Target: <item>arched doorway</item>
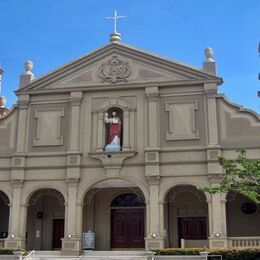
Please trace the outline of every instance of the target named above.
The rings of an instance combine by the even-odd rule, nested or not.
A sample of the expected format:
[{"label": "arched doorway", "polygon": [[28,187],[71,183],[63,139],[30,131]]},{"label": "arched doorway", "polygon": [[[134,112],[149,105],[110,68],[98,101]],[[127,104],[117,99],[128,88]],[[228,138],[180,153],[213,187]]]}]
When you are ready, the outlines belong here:
[{"label": "arched doorway", "polygon": [[[107,179],[95,184],[86,194],[84,198],[82,230],[84,234],[89,231],[95,233],[96,241],[95,246],[95,250],[107,250],[116,249],[126,250],[130,248],[144,248],[145,226],[145,207],[144,196],[141,190],[134,184],[128,181],[120,179]],[[138,244],[133,242],[123,241],[119,242],[119,238],[115,236],[119,231],[115,227],[121,225],[121,232],[125,232],[130,228],[125,226],[127,225],[126,221],[131,221],[131,227],[136,224],[136,232],[139,232],[139,240]],[[134,232],[133,237],[136,235]]]},{"label": "arched doorway", "polygon": [[227,225],[227,237],[243,237],[256,236],[260,236],[260,205],[258,205],[240,193],[230,192],[227,195],[226,209]]},{"label": "arched doorway", "polygon": [[29,250],[57,250],[61,249],[61,240],[64,236],[64,219],[65,213],[64,198],[62,194],[58,191],[54,189],[43,189],[35,192],[31,197],[29,201],[28,211],[27,216],[27,230],[26,235],[27,241],[26,248]]},{"label": "arched doorway", "polygon": [[120,249],[144,248],[144,225],[145,207],[145,203],[141,197],[134,193],[123,193],[114,198],[111,204],[111,249],[119,248]]},{"label": "arched doorway", "polygon": [[9,200],[7,196],[4,192],[0,191],[0,248],[3,248],[4,246],[4,239],[7,238],[8,234],[9,218]]},{"label": "arched doorway", "polygon": [[168,242],[167,247],[181,247],[181,239],[186,243],[185,247],[208,247],[208,236],[209,232],[208,221],[208,207],[205,194],[192,185],[180,185],[174,187],[167,193],[165,207],[165,217],[166,233]]}]

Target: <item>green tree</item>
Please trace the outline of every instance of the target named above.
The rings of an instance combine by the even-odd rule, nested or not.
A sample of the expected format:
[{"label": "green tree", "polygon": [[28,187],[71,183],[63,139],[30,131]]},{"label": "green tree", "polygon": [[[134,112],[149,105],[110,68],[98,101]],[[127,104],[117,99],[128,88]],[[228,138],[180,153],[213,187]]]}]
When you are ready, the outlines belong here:
[{"label": "green tree", "polygon": [[256,203],[260,203],[260,159],[256,160],[251,160],[246,157],[246,153],[244,150],[240,150],[236,159],[234,160],[227,159],[222,156],[218,158],[220,163],[225,170],[226,174],[222,177],[219,184],[213,187],[206,187],[200,190],[213,194],[218,193],[225,193],[231,191],[240,193],[247,197]]}]

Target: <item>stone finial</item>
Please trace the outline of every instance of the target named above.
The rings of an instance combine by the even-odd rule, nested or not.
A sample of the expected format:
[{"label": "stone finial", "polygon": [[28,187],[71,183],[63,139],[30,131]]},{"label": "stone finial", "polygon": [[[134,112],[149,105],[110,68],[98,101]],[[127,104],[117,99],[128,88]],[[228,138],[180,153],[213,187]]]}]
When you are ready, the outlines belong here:
[{"label": "stone finial", "polygon": [[35,79],[35,77],[33,73],[33,62],[29,60],[25,62],[24,67],[25,71],[24,72],[20,77],[20,88],[21,88],[31,83],[31,81]]},{"label": "stone finial", "polygon": [[3,108],[5,108],[7,99],[5,98],[7,97],[1,96],[0,97],[0,109]]},{"label": "stone finial", "polygon": [[208,47],[204,50],[204,52],[206,59],[203,64],[203,70],[208,73],[215,75],[216,75],[216,63],[213,57],[214,56],[214,52],[212,48]]},{"label": "stone finial", "polygon": [[4,71],[3,70],[0,65],[0,118],[5,115],[8,111],[8,109],[6,107],[6,101],[7,101],[6,97],[2,96],[2,75]]},{"label": "stone finial", "polygon": [[1,67],[1,63],[0,66],[0,95],[1,97],[2,89],[2,76],[4,71],[3,70]]},{"label": "stone finial", "polygon": [[23,75],[32,75],[34,78],[34,75],[32,71],[33,69],[33,62],[30,60],[29,60],[25,62],[24,67],[25,71]]},{"label": "stone finial", "polygon": [[214,62],[215,61],[213,57],[214,53],[213,49],[209,47],[207,47],[204,51],[206,59],[206,62]]},{"label": "stone finial", "polygon": [[114,32],[110,34],[110,43],[120,43],[121,41],[121,34],[117,32]]}]

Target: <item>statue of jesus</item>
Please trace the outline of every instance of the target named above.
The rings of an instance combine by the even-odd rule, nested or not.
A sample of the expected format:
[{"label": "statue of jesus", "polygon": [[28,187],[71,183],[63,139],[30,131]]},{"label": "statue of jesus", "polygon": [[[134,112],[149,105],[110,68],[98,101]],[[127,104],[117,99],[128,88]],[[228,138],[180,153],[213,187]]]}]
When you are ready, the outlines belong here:
[{"label": "statue of jesus", "polygon": [[113,111],[112,114],[112,118],[108,118],[108,114],[106,111],[104,121],[107,124],[109,124],[108,133],[108,143],[105,148],[105,151],[112,152],[120,151],[121,150],[120,141],[122,124],[120,119],[115,111]]}]

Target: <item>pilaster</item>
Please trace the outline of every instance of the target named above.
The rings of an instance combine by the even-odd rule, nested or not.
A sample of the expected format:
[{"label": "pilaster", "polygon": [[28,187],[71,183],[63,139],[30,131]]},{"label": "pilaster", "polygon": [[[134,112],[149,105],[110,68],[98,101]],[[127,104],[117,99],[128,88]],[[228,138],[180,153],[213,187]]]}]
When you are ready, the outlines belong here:
[{"label": "pilaster", "polygon": [[17,137],[17,142],[16,153],[19,154],[23,155],[25,152],[26,147],[26,143],[27,125],[28,110],[29,102],[30,98],[29,95],[23,95],[19,96],[18,104],[19,110],[18,125],[17,130],[18,128]]},{"label": "pilaster", "polygon": [[79,151],[79,139],[80,119],[80,108],[82,97],[82,92],[71,92],[70,100],[71,102],[71,111],[70,130],[70,135],[69,150],[72,151]]},{"label": "pilaster", "polygon": [[104,114],[104,110],[102,110],[97,112],[97,139],[96,152],[103,152],[104,144]]},{"label": "pilaster", "polygon": [[124,121],[123,128],[123,144],[122,151],[130,151],[130,142],[129,138],[130,130],[129,132],[130,128],[129,118],[130,116],[130,111],[126,109],[125,108],[123,115],[123,123]]},{"label": "pilaster", "polygon": [[159,143],[159,133],[158,128],[159,130],[158,113],[158,95],[159,97],[158,87],[146,87],[145,92],[148,104],[148,134],[147,147],[154,149],[158,149]]}]

